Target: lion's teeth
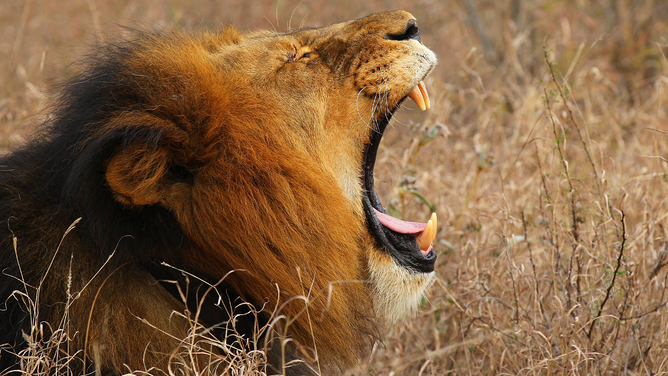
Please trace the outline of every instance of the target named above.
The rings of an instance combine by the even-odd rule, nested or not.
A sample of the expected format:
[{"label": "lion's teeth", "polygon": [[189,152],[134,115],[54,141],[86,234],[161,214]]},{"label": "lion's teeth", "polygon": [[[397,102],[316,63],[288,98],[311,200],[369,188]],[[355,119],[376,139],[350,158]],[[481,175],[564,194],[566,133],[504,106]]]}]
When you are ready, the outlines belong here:
[{"label": "lion's teeth", "polygon": [[418,106],[421,110],[425,111],[427,109],[424,98],[422,92],[423,91],[419,88],[420,84],[411,89],[412,90],[408,93],[408,97],[412,99]]},{"label": "lion's teeth", "polygon": [[430,101],[429,96],[427,91],[426,86],[423,81],[420,81],[417,86],[418,86],[419,90],[420,90],[424,100],[426,109],[430,109]]},{"label": "lion's teeth", "polygon": [[433,223],[430,219],[427,223],[425,230],[416,238],[418,245],[421,250],[426,250],[432,243],[432,233]]},{"label": "lion's teeth", "polygon": [[435,212],[433,212],[430,218],[430,219],[433,223],[434,235],[433,233],[432,243],[435,238],[436,232],[438,227],[437,224],[437,216]]},{"label": "lion's teeth", "polygon": [[437,227],[437,217],[435,213],[432,213],[431,217],[426,226],[424,230],[421,234],[417,236],[416,240],[420,249],[424,251],[424,250],[428,250],[430,245],[432,244],[435,239]]}]

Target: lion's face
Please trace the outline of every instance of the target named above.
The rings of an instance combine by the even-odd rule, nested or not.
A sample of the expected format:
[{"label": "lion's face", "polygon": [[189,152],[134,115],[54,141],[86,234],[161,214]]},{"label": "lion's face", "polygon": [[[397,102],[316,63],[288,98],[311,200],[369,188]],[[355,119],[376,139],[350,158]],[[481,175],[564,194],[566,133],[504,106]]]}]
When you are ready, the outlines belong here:
[{"label": "lion's face", "polygon": [[[432,69],[436,62],[436,56],[420,42],[418,29],[414,17],[406,12],[399,11],[373,15],[362,19],[336,24],[328,27],[283,33],[262,32],[249,35],[240,43],[221,47],[214,56],[222,71],[235,71],[241,66],[250,74],[237,78],[244,81],[238,84],[251,89],[257,100],[273,110],[283,111],[276,116],[303,133],[300,142],[314,157],[323,158],[336,177],[345,195],[362,215],[361,157],[374,129],[380,132],[399,105],[409,93]],[[278,106],[274,103],[278,97],[280,102]]]},{"label": "lion's face", "polygon": [[[312,309],[326,311],[319,325],[333,348],[349,340],[361,321],[351,318],[356,314],[363,316],[370,286],[376,312],[393,321],[413,310],[431,281],[436,257],[431,247],[435,231],[435,218],[428,225],[402,221],[386,215],[373,187],[373,167],[381,137],[392,115],[408,96],[424,108],[430,104],[422,81],[436,64],[436,56],[421,43],[415,17],[404,11],[375,14],[365,18],[316,29],[303,29],[284,33],[258,32],[243,35],[232,29],[194,39],[149,43],[149,49],[136,48],[124,61],[131,74],[121,80],[125,85],[116,90],[114,102],[127,93],[127,108],[109,121],[109,127],[123,129],[123,147],[107,161],[105,177],[115,199],[126,207],[162,206],[175,216],[194,251],[184,261],[186,268],[218,279],[234,268],[249,271],[229,277],[230,284],[243,296],[260,303],[276,294],[276,283],[286,298],[312,290]],[[302,341],[311,336],[305,320]],[[135,136],[128,136],[128,124],[133,127]]]}]

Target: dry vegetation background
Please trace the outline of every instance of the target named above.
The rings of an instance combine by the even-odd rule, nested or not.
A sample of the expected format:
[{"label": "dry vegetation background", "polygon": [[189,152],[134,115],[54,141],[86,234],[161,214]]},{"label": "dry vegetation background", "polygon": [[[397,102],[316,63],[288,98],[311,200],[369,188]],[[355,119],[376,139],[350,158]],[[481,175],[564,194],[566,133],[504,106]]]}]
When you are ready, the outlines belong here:
[{"label": "dry vegetation background", "polygon": [[432,110],[424,116],[408,104],[386,134],[376,168],[377,189],[385,204],[406,219],[425,220],[432,205],[439,214],[438,280],[416,319],[389,329],[387,338],[353,374],[396,375],[495,374],[668,374],[668,266],[668,59],[668,3],[662,0],[496,0],[344,1],[142,0],[2,0],[0,6],[0,149],[5,153],[29,135],[54,84],[89,44],[128,33],[118,25],[146,28],[198,30],[233,23],[246,29],[317,26],[391,9],[405,9],[417,16],[423,42],[439,55],[439,66],[427,82],[432,98]]}]

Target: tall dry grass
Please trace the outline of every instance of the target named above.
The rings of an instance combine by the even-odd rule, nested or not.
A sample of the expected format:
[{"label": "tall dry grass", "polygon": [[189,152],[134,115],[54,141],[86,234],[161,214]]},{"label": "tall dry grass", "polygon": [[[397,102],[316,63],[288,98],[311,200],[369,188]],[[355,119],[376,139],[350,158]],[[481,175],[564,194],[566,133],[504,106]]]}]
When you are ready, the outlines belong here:
[{"label": "tall dry grass", "polygon": [[390,8],[405,8],[417,16],[423,42],[440,54],[439,66],[428,82],[433,105],[426,117],[407,106],[385,135],[375,171],[380,198],[398,215],[417,220],[427,218],[432,205],[440,216],[438,279],[417,318],[387,330],[387,339],[375,346],[370,357],[350,374],[407,375],[484,374],[668,374],[668,316],[666,288],[668,253],[668,4],[659,0],[523,1],[519,0],[434,2],[383,1],[334,3],[321,1],[242,2],[229,0],[213,3],[194,1],[175,2],[138,0],[121,3],[90,0],[54,5],[44,0],[11,0],[0,5],[0,57],[0,145],[7,147],[20,143],[34,121],[30,117],[47,97],[46,88],[75,57],[79,45],[122,32],[113,23],[188,29],[232,22],[242,26],[284,29],[292,17],[292,24],[320,25]]}]

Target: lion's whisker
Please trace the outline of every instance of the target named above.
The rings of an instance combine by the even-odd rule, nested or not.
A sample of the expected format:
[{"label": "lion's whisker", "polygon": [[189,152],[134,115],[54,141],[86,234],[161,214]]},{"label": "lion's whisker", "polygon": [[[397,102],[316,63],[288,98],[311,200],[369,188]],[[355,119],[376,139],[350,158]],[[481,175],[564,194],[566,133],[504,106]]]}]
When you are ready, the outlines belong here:
[{"label": "lion's whisker", "polygon": [[364,91],[365,87],[362,87],[358,92],[356,99],[356,105],[357,113],[360,119],[367,127],[368,129],[369,125],[369,122],[364,119],[361,114],[359,107],[359,98],[360,94]]}]

